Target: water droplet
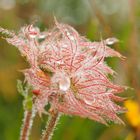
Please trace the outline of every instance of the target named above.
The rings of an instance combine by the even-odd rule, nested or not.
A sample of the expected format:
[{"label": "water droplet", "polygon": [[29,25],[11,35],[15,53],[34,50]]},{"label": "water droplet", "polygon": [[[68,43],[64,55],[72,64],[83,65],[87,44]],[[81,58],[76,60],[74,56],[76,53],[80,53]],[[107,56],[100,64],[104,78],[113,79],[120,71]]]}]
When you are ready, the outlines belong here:
[{"label": "water droplet", "polygon": [[105,40],[106,44],[109,45],[113,45],[113,44],[118,42],[119,40],[117,38],[111,37],[113,38],[109,38]]},{"label": "water droplet", "polygon": [[67,76],[63,75],[60,80],[59,83],[59,89],[63,91],[67,91],[70,87],[70,78]]},{"label": "water droplet", "polygon": [[88,100],[84,100],[87,105],[92,105],[93,103],[93,102]]}]

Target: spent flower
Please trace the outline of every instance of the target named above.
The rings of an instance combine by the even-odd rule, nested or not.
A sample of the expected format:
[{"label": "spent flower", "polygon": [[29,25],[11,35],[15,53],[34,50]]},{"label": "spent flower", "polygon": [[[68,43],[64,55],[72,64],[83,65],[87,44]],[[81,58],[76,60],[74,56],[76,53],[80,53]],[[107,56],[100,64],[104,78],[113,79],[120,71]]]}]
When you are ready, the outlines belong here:
[{"label": "spent flower", "polygon": [[[22,56],[26,57],[26,58],[30,65],[30,68],[23,70],[25,77],[25,81],[33,87],[34,100],[34,104],[36,109],[39,114],[45,113],[46,112],[44,108],[49,103],[52,109],[65,114],[72,115],[76,115],[82,117],[91,119],[102,123],[107,124],[108,121],[112,121],[118,123],[123,123],[121,119],[116,115],[123,112],[124,112],[124,108],[115,103],[118,102],[123,101],[123,98],[118,96],[117,94],[124,91],[125,87],[112,83],[108,76],[109,74],[113,76],[114,72],[105,62],[105,57],[115,57],[124,58],[121,54],[107,46],[113,44],[119,41],[115,38],[109,38],[105,40],[101,40],[100,42],[92,42],[84,37],[80,36],[76,30],[70,26],[65,24],[61,24],[55,21],[55,26],[51,29],[46,32],[41,32],[37,27],[33,27],[33,25],[26,26],[21,29],[18,34],[13,34],[9,32],[11,36],[6,38],[9,43],[17,47],[21,53]],[[1,29],[0,31],[8,34],[8,30]]]}]

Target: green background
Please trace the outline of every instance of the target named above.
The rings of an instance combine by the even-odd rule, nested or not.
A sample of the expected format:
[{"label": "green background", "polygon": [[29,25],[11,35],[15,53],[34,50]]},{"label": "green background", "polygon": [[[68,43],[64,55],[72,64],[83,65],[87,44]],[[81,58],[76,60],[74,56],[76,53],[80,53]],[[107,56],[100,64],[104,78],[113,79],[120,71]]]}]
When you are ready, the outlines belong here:
[{"label": "green background", "polygon": [[[0,0],[0,27],[18,31],[20,27],[30,23],[34,23],[42,30],[47,28],[51,28],[54,24],[54,15],[59,22],[67,23],[73,26],[81,35],[85,36],[91,40],[100,40],[101,38],[116,37],[120,40],[120,43],[114,46],[114,48],[125,56],[126,56],[126,60],[121,60],[114,58],[107,59],[107,63],[118,73],[114,80],[115,83],[132,87],[134,90],[128,90],[122,94],[130,99],[136,100],[139,104],[140,98],[140,28],[140,0]],[[24,69],[27,65],[23,58],[20,55],[18,51],[15,47],[11,46],[4,40],[0,37],[0,140],[18,140],[23,115],[22,100],[23,100],[22,96],[17,93],[16,84],[16,80],[19,79],[23,80],[23,75],[18,70]],[[126,124],[125,126],[112,124],[108,127],[90,120],[71,116],[62,116],[54,134],[53,140],[139,140],[140,136],[139,129],[131,127],[131,126],[123,114],[121,117]],[[47,118],[45,115],[41,118],[36,116],[31,135],[30,140],[39,140],[43,128]]]}]

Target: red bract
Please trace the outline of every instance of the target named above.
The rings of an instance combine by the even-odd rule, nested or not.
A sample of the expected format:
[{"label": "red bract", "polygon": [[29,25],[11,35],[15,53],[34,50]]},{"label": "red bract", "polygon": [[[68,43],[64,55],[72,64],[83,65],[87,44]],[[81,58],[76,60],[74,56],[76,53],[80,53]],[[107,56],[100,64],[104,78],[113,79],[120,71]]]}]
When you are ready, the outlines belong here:
[{"label": "red bract", "polygon": [[36,108],[39,113],[43,113],[45,105],[50,104],[52,108],[62,113],[70,115],[77,115],[82,117],[91,119],[106,124],[107,121],[112,121],[118,123],[123,123],[117,115],[125,110],[115,103],[117,101],[122,101],[123,99],[116,94],[123,91],[124,87],[119,86],[112,83],[107,76],[110,74],[112,75],[115,72],[103,61],[107,57],[113,57],[113,56],[122,58],[121,54],[106,46],[114,43],[118,41],[117,39],[113,38],[106,39],[99,42],[91,42],[87,39],[79,35],[75,29],[68,25],[62,24],[55,22],[55,27],[47,32],[40,32],[38,28],[33,27],[32,25],[22,28],[18,35],[14,35],[10,38],[6,38],[7,41],[18,48],[23,56],[25,56],[30,64],[30,68],[23,71],[25,75],[26,81],[34,88],[33,92],[36,96],[35,103]]}]

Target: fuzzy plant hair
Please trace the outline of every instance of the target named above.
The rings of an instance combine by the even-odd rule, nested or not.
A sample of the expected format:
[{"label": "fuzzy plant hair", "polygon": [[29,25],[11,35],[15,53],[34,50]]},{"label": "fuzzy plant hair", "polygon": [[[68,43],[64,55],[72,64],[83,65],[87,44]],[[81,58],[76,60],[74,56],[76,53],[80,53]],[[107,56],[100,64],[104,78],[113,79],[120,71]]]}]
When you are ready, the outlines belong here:
[{"label": "fuzzy plant hair", "polygon": [[[107,125],[110,120],[116,123],[124,123],[117,115],[125,111],[125,109],[117,104],[117,102],[122,102],[124,99],[118,96],[118,93],[125,91],[125,87],[115,84],[108,78],[108,75],[113,75],[115,72],[105,63],[105,58],[110,57],[115,57],[124,58],[121,54],[109,47],[111,45],[119,41],[115,38],[110,38],[96,42],[92,42],[85,38],[79,35],[75,29],[68,25],[59,23],[55,20],[55,26],[51,29],[47,31],[40,32],[39,28],[29,25],[21,28],[21,30],[17,33],[10,32],[4,29],[0,28],[0,32],[1,32],[10,36],[5,38],[8,43],[13,45],[17,47],[21,54],[21,55],[25,57],[31,67],[22,71],[24,73],[26,82],[32,87],[32,92],[34,100],[33,105],[37,113],[41,116],[42,113],[54,114],[58,113],[73,116],[79,116],[84,118],[88,118]],[[50,104],[49,110],[45,110],[45,106]]]}]

